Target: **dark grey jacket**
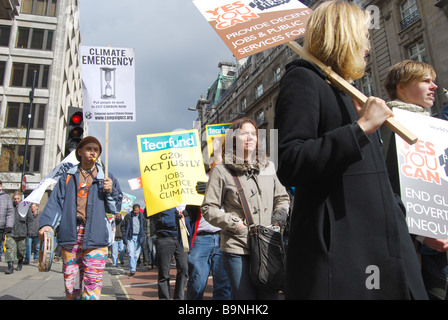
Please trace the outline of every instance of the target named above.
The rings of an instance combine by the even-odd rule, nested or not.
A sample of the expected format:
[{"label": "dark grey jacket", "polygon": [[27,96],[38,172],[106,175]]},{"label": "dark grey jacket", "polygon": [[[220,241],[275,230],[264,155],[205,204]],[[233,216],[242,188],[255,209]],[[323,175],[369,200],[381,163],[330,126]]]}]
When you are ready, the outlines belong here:
[{"label": "dark grey jacket", "polygon": [[23,217],[19,214],[17,205],[15,203],[13,204],[14,208],[14,224],[12,230],[11,237],[16,238],[22,238],[27,236],[27,228],[28,230],[27,223],[27,216]]},{"label": "dark grey jacket", "polygon": [[10,196],[6,193],[2,191],[0,191],[0,232],[5,231],[3,230],[7,229],[11,230],[13,226],[14,222],[14,213],[13,202]]},{"label": "dark grey jacket", "polygon": [[32,214],[31,207],[28,211],[27,216],[27,225],[28,227],[27,236],[32,237],[38,236],[39,224],[39,220],[41,213],[39,212],[35,215]]}]

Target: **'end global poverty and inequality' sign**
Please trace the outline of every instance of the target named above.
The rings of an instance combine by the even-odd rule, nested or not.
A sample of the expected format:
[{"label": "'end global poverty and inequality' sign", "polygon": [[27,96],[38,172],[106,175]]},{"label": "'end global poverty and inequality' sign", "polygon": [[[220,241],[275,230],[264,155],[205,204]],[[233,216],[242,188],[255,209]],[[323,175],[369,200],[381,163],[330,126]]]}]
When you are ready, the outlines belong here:
[{"label": "'end global poverty and inequality' sign", "polygon": [[305,34],[307,22],[313,10],[296,0],[196,0],[193,2],[205,18],[222,39],[238,60],[240,59],[279,45],[296,40],[299,37]]},{"label": "'end global poverty and inequality' sign", "polygon": [[413,234],[439,239],[446,239],[448,235],[448,121],[418,114],[400,109],[393,108],[394,117],[406,126],[413,128],[420,139],[416,144],[410,145],[401,139],[396,139],[396,148],[400,181],[401,197],[406,208],[406,214],[409,230]]}]

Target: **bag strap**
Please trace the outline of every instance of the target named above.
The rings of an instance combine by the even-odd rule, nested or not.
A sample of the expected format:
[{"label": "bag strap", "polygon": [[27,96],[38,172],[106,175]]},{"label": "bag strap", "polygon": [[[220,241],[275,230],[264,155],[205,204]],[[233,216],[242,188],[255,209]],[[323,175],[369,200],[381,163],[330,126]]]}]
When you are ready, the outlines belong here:
[{"label": "bag strap", "polygon": [[243,211],[245,215],[248,222],[249,226],[248,226],[251,231],[251,232],[255,233],[257,228],[255,224],[254,223],[252,215],[245,194],[244,190],[239,179],[236,175],[232,173],[232,176],[236,185],[238,194],[243,208]]},{"label": "bag strap", "polygon": [[67,186],[67,184],[69,181],[71,177],[71,174],[69,174],[66,179],[65,186]]}]

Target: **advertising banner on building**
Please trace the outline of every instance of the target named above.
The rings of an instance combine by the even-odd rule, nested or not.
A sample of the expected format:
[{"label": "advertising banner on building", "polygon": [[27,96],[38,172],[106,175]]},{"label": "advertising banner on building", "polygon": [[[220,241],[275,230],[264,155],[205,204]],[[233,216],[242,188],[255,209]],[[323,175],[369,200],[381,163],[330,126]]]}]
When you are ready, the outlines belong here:
[{"label": "advertising banner on building", "polygon": [[223,124],[218,124],[206,125],[206,137],[208,153],[209,159],[215,149],[221,151],[222,145],[222,141],[228,129],[232,123],[221,123]]},{"label": "advertising banner on building", "polygon": [[398,163],[401,189],[401,196],[407,212],[407,222],[411,233],[433,238],[448,238],[448,121],[417,114],[395,108],[394,113],[396,119],[414,131],[420,139],[414,145],[410,145],[400,138],[396,138]]},{"label": "advertising banner on building", "polygon": [[188,130],[165,133],[142,135],[137,135],[137,140],[141,173],[141,180],[146,204],[147,214],[149,216],[170,208],[173,208],[181,204],[197,205],[201,205],[203,200],[203,195],[198,194],[195,189],[198,181],[207,181],[201,150],[201,147],[197,130]]},{"label": "advertising banner on building", "polygon": [[219,35],[238,60],[240,59],[282,44],[293,41],[304,34],[307,22],[312,12],[307,6],[296,0],[193,0],[194,4],[213,28]]},{"label": "advertising banner on building", "polygon": [[88,122],[113,122],[136,121],[135,93],[135,56],[134,49],[128,48],[94,47],[81,46],[81,55],[80,59],[83,96],[83,108],[84,120]]}]

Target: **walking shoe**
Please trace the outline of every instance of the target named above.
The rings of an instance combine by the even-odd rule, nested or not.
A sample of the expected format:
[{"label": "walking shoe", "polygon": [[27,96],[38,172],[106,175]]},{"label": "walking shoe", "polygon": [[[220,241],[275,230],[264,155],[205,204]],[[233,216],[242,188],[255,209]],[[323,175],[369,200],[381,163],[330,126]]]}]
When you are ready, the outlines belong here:
[{"label": "walking shoe", "polygon": [[21,271],[22,270],[23,260],[24,259],[19,259],[18,261],[18,265],[16,269],[17,271]]},{"label": "walking shoe", "polygon": [[10,261],[6,264],[8,264],[8,266],[6,270],[5,269],[5,274],[12,274],[14,272],[13,265],[13,261]]}]

